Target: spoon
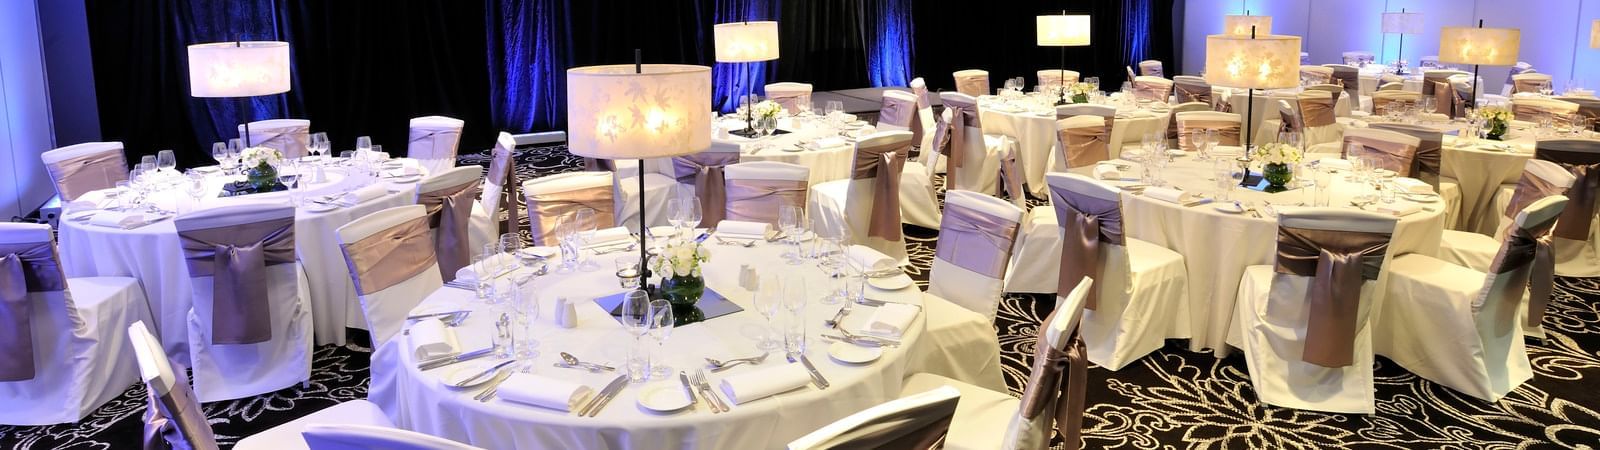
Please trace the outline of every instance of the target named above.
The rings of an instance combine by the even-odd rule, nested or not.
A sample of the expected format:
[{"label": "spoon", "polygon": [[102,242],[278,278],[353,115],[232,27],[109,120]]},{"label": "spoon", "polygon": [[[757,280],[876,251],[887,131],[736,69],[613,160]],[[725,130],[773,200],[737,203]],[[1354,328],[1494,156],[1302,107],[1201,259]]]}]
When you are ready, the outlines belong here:
[{"label": "spoon", "polygon": [[568,367],[581,368],[585,368],[592,372],[607,371],[616,371],[611,367],[599,364],[583,362],[568,352],[559,352],[559,356]]},{"label": "spoon", "polygon": [[742,363],[748,363],[758,365],[766,359],[770,354],[770,352],[764,352],[763,354],[755,357],[732,359],[725,361],[721,361],[707,357],[705,359],[710,367],[712,367],[712,372],[719,372],[727,369]]},{"label": "spoon", "polygon": [[638,248],[637,242],[628,245],[624,247],[615,247],[595,252],[595,255],[603,255],[613,253],[630,251],[635,250]]}]

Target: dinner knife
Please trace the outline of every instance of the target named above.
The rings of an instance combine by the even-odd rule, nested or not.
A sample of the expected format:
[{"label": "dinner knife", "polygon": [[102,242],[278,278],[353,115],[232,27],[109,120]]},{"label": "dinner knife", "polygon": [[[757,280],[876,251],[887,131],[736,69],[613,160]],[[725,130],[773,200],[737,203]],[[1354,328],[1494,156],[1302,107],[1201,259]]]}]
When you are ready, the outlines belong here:
[{"label": "dinner knife", "polygon": [[799,362],[801,362],[809,372],[820,389],[827,389],[831,384],[825,379],[804,354],[800,354],[798,357]]},{"label": "dinner knife", "polygon": [[687,396],[691,403],[690,407],[692,408],[697,405],[698,401],[698,397],[697,397],[686,373],[680,370],[680,381]]},{"label": "dinner knife", "polygon": [[579,417],[586,416],[593,417],[604,403],[609,401],[609,396],[613,395],[625,385],[629,377],[625,374],[618,376],[605,387],[586,405],[579,412]]},{"label": "dinner knife", "polygon": [[458,363],[488,356],[493,353],[493,348],[488,348],[458,355],[451,357],[439,358],[421,362],[418,365],[418,369],[423,371],[430,370]]}]

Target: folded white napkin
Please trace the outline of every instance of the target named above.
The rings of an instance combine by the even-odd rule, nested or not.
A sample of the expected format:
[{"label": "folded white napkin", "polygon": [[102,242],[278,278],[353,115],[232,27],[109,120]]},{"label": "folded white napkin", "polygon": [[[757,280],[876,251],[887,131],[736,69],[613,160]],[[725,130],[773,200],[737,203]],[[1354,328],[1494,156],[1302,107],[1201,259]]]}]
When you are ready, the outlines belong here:
[{"label": "folded white napkin", "polygon": [[592,395],[593,389],[589,386],[561,379],[526,373],[516,373],[505,379],[498,388],[497,395],[508,401],[552,409],[564,412],[570,412]]},{"label": "folded white napkin", "polygon": [[1094,169],[1094,177],[1101,180],[1119,180],[1122,178],[1122,174],[1115,166],[1107,164],[1097,164]]},{"label": "folded white napkin", "polygon": [[1397,217],[1401,217],[1415,213],[1421,210],[1421,206],[1407,202],[1397,202],[1395,203],[1379,204],[1376,208],[1378,212],[1393,215]]},{"label": "folded white napkin", "polygon": [[736,404],[741,405],[759,399],[804,387],[812,381],[807,370],[800,365],[791,363],[772,366],[723,378],[720,383],[721,390]]},{"label": "folded white napkin", "polygon": [[729,237],[745,239],[764,239],[771,228],[770,223],[729,220],[723,220],[717,224],[717,235],[724,237]]},{"label": "folded white napkin", "polygon": [[886,303],[875,310],[868,323],[866,333],[878,336],[895,339],[899,339],[920,312],[920,308],[910,304],[892,303]]},{"label": "folded white napkin", "polygon": [[1433,187],[1425,182],[1413,178],[1399,177],[1394,180],[1394,184],[1404,192],[1416,194],[1429,194],[1433,193]]},{"label": "folded white napkin", "polygon": [[1317,167],[1321,169],[1349,170],[1351,169],[1351,165],[1350,161],[1336,158],[1325,158],[1318,161]]},{"label": "folded white napkin", "polygon": [[99,209],[103,207],[102,205],[107,202],[104,191],[93,191],[83,194],[73,201],[65,205],[63,211],[79,211]]},{"label": "folded white napkin", "polygon": [[1151,187],[1144,190],[1144,195],[1148,197],[1153,198],[1171,203],[1180,204],[1192,200],[1192,194],[1177,189],[1162,187]]},{"label": "folded white napkin", "polygon": [[388,193],[387,187],[380,184],[375,184],[360,188],[345,194],[339,199],[338,203],[342,206],[354,206],[380,197]]},{"label": "folded white napkin", "polygon": [[593,248],[603,246],[613,245],[620,242],[632,239],[631,233],[626,227],[614,227],[594,231],[588,238],[586,248]]},{"label": "folded white napkin", "polygon": [[101,211],[94,214],[89,220],[90,224],[98,226],[127,229],[137,228],[165,218],[168,216],[139,212],[105,211]]},{"label": "folded white napkin", "polygon": [[[476,264],[470,264],[459,269],[456,273],[455,281],[468,283],[477,281]],[[509,265],[519,264],[511,254],[500,253],[492,257],[491,265],[497,267],[505,267]]]},{"label": "folded white napkin", "polygon": [[864,271],[876,271],[892,269],[897,266],[897,261],[874,249],[860,245],[853,245],[846,250],[846,255],[852,263]]},{"label": "folded white napkin", "polygon": [[1169,149],[1165,151],[1166,155],[1170,157],[1179,157],[1184,156],[1187,154],[1184,150],[1178,149]]},{"label": "folded white napkin", "polygon": [[828,137],[817,139],[814,143],[815,149],[826,149],[844,146],[848,143],[841,137],[833,136],[835,137]]},{"label": "folded white napkin", "polygon": [[454,330],[445,326],[442,320],[434,319],[416,321],[409,330],[409,338],[415,360],[420,361],[437,358],[458,351],[458,343]]},{"label": "folded white napkin", "polygon": [[746,121],[737,119],[724,119],[717,122],[717,127],[726,130],[739,130],[747,127]]}]

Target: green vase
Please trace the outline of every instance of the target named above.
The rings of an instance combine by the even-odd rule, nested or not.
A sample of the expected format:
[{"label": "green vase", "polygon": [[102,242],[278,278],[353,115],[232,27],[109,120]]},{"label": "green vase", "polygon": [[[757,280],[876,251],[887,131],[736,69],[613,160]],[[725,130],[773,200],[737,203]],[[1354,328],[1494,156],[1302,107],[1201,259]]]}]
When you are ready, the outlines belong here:
[{"label": "green vase", "polygon": [[1501,120],[1490,120],[1488,123],[1488,129],[1485,134],[1487,139],[1499,141],[1503,139],[1508,130],[1508,126],[1507,121]]},{"label": "green vase", "polygon": [[1087,94],[1073,94],[1072,97],[1072,102],[1076,104],[1081,104],[1089,102]]},{"label": "green vase", "polygon": [[691,306],[697,303],[704,294],[705,286],[703,277],[687,276],[673,276],[667,277],[660,283],[660,295],[676,307]]},{"label": "green vase", "polygon": [[1264,190],[1265,192],[1272,193],[1282,192],[1287,190],[1286,185],[1292,180],[1293,174],[1292,168],[1288,164],[1271,163],[1263,165],[1263,177],[1267,180],[1269,184]]},{"label": "green vase", "polygon": [[261,164],[246,171],[246,181],[255,192],[267,192],[273,189],[278,182],[276,169],[270,165],[266,164]]}]

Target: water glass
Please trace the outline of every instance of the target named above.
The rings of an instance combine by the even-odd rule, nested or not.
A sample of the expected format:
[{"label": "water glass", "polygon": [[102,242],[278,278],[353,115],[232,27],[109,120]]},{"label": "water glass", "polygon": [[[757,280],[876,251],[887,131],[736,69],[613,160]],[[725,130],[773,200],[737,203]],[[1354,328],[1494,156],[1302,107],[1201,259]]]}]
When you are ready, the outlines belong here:
[{"label": "water glass", "polygon": [[[656,299],[649,302],[649,314],[650,314],[648,335],[655,344],[657,353],[664,351],[664,345],[670,336],[675,326],[674,312],[670,302],[664,299]],[[657,378],[667,378],[672,372],[671,368],[664,363],[664,358],[651,357],[650,374]]]},{"label": "water glass", "polygon": [[640,260],[638,256],[629,255],[619,257],[615,259],[616,274],[621,288],[636,289],[641,286],[641,279],[642,273],[639,262]]},{"label": "water glass", "polygon": [[807,301],[807,295],[806,284],[797,276],[791,275],[783,283],[783,308],[787,313],[786,328],[784,334],[784,348],[787,353],[804,353],[806,348],[806,331],[805,308]]},{"label": "water glass", "polygon": [[797,265],[802,263],[799,235],[802,231],[803,212],[798,206],[790,205],[782,205],[779,212],[779,223],[781,231],[787,235],[787,240],[791,245],[791,249],[785,252],[782,256],[789,265]]},{"label": "water glass", "polygon": [[762,276],[752,302],[757,311],[766,321],[766,329],[763,333],[757,347],[765,351],[771,351],[780,348],[780,342],[773,337],[776,332],[774,322],[781,308],[783,295],[782,279],[775,275],[769,275]]},{"label": "water glass", "polygon": [[1216,169],[1213,174],[1217,189],[1217,201],[1222,202],[1230,201],[1232,191],[1236,183],[1232,175],[1234,171],[1230,166],[1232,164],[1224,164],[1224,168]]},{"label": "water glass", "polygon": [[495,357],[499,359],[508,359],[513,357],[515,352],[515,319],[512,317],[515,313],[511,311],[505,311],[500,314],[495,323],[495,332],[493,336],[492,346]]}]

